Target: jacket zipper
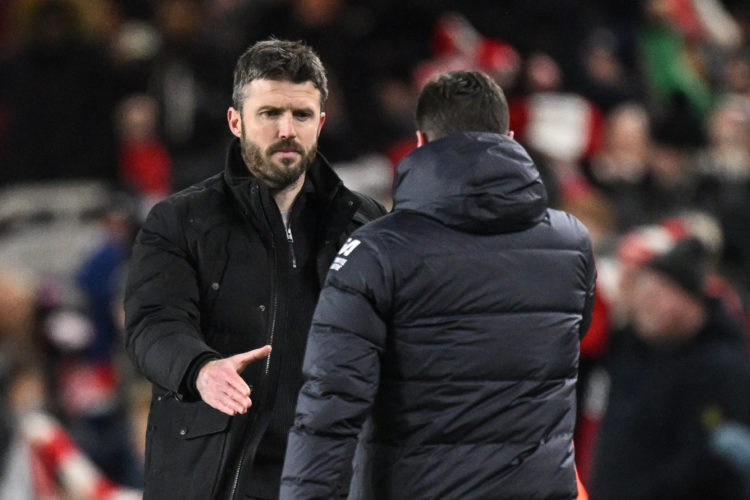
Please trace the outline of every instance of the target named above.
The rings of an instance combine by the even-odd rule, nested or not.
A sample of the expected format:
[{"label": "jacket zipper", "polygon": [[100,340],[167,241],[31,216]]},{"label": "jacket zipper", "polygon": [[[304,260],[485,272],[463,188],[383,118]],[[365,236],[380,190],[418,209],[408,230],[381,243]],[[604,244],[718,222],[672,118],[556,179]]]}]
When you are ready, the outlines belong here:
[{"label": "jacket zipper", "polygon": [[[252,439],[252,434],[248,433],[244,440],[240,457],[238,464],[234,472],[234,477],[231,488],[229,498],[233,500],[236,499],[241,472],[246,461],[247,457],[248,448]],[[270,332],[268,337],[267,344],[273,346],[274,334],[275,334],[278,304],[278,291],[275,283],[272,283],[273,296],[272,300],[271,321],[271,325]],[[264,379],[268,376],[270,368],[271,355],[270,352],[265,361],[264,374]],[[248,429],[252,429],[257,421],[259,413],[255,412],[251,421],[248,426]],[[274,261],[274,269],[278,264],[277,257],[276,245],[272,244],[273,257]]]},{"label": "jacket zipper", "polygon": [[[237,496],[237,490],[240,480],[240,475],[247,459],[248,447],[253,438],[252,434],[248,433],[242,445],[242,452],[240,455],[240,460],[234,472],[234,479],[232,482],[232,489],[229,498],[234,500]],[[268,338],[268,344],[273,346],[273,338],[276,327],[276,310],[278,306],[278,294],[274,293],[273,300],[273,313],[271,317],[271,332]],[[266,357],[266,365],[263,371],[263,378],[267,377],[269,369],[271,365],[271,354]],[[252,429],[255,425],[258,419],[258,412],[256,412],[247,428]]]},{"label": "jacket zipper", "polygon": [[286,235],[290,250],[291,258],[292,269],[296,269],[297,267],[296,257],[294,249],[294,241],[293,236],[291,230],[291,224],[286,230]]},{"label": "jacket zipper", "polygon": [[[271,327],[270,332],[267,343],[273,347],[273,343],[276,326],[276,321],[278,305],[278,295],[277,291],[274,291],[272,308],[272,312]],[[266,358],[265,363],[264,376],[269,374],[270,362],[272,354],[270,352]]]}]

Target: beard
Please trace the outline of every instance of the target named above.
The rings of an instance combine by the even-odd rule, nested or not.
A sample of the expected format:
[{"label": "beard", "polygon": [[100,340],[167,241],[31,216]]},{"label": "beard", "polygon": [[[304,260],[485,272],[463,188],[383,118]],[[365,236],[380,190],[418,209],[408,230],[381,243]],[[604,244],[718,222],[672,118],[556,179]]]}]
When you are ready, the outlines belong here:
[{"label": "beard", "polygon": [[[241,140],[241,149],[242,157],[251,173],[259,180],[266,184],[271,190],[282,190],[296,183],[314,161],[317,149],[317,141],[306,151],[303,146],[293,139],[280,140],[270,146],[264,151],[258,145],[247,138],[243,130]],[[294,150],[300,155],[293,158],[282,158],[277,161],[273,159],[273,154],[281,150]]]}]

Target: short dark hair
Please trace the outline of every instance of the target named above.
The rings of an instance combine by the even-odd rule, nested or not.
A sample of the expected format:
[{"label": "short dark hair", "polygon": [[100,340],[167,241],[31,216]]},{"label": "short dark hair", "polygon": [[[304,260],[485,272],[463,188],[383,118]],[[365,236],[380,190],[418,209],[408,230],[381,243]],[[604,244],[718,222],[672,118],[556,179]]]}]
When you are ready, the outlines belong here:
[{"label": "short dark hair", "polygon": [[234,108],[241,109],[245,86],[256,79],[265,79],[298,83],[311,82],[321,93],[321,109],[328,97],[328,85],[326,71],[317,53],[310,47],[300,41],[291,41],[272,38],[258,42],[249,47],[239,58],[235,67],[232,99]]},{"label": "short dark hair", "polygon": [[507,134],[509,127],[509,112],[506,98],[502,89],[485,73],[478,71],[452,71],[434,76],[424,86],[419,97],[416,112],[416,127],[431,140],[435,140],[455,132],[473,131]]}]

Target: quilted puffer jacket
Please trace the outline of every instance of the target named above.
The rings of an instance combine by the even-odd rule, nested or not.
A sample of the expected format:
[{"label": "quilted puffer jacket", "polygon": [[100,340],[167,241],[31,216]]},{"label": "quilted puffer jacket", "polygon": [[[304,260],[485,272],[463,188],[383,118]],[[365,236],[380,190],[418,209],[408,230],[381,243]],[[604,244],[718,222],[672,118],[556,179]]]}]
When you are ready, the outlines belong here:
[{"label": "quilted puffer jacket", "polygon": [[520,145],[509,137],[488,133],[458,133],[430,143],[414,151],[398,165],[393,212],[355,231],[334,260],[314,316],[303,367],[306,380],[298,399],[295,424],[290,434],[282,479],[281,499],[361,498],[366,499],[572,499],[577,497],[573,444],[579,342],[590,324],[596,273],[588,231],[574,216],[548,208],[545,188],[531,159]]}]

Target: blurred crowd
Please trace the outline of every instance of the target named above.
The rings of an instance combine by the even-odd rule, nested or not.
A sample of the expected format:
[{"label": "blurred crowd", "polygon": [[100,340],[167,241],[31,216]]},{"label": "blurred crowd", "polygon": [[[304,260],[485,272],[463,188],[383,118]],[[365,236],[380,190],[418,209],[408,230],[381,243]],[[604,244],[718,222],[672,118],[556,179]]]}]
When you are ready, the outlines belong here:
[{"label": "blurred crowd", "polygon": [[251,42],[270,36],[304,40],[318,51],[329,72],[331,91],[319,147],[349,187],[372,195],[389,205],[394,166],[415,147],[413,114],[419,87],[434,73],[454,69],[482,69],[506,90],[515,138],[530,151],[544,179],[552,206],[573,212],[589,228],[597,255],[598,293],[593,325],[582,345],[576,449],[579,474],[594,498],[750,498],[750,373],[747,368],[750,290],[750,5],[745,0],[527,0],[523,2],[421,0],[8,0],[0,2],[0,455],[0,498],[137,498],[142,481],[143,440],[150,390],[124,357],[120,300],[131,240],[151,205],[164,197],[220,170],[230,136],[226,124],[234,62]]}]

